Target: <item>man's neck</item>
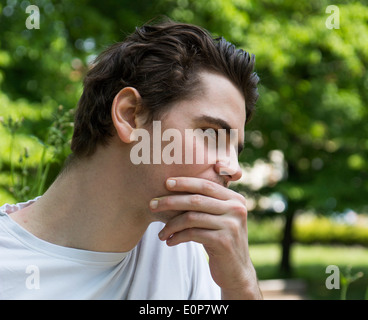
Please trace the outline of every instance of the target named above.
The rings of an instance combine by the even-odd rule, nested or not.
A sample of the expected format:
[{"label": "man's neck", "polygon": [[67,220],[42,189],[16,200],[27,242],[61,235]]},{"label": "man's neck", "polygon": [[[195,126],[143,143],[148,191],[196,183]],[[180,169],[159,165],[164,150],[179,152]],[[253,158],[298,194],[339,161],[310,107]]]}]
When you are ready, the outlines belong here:
[{"label": "man's neck", "polygon": [[58,245],[93,251],[112,252],[123,252],[131,250],[140,240],[151,221],[149,217],[144,211],[141,204],[133,194],[132,186],[129,175],[119,171],[119,166],[113,162],[113,157],[103,156],[74,165],[58,178],[41,198],[32,205],[10,215],[19,224],[34,235],[44,240]]}]

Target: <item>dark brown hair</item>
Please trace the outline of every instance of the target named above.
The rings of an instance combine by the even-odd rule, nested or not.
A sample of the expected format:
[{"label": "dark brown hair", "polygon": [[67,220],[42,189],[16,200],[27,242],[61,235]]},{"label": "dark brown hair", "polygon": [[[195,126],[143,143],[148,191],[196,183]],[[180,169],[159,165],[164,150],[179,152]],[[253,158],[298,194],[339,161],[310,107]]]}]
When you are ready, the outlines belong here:
[{"label": "dark brown hair", "polygon": [[244,95],[248,123],[252,115],[258,97],[257,84],[260,78],[253,72],[254,64],[254,56],[241,49],[236,49],[234,45],[221,38],[214,38],[204,29],[193,25],[166,21],[152,25],[145,25],[136,29],[134,33],[127,37],[125,41],[114,44],[97,57],[94,65],[87,74],[84,81],[84,89],[76,111],[73,137],[71,148],[76,157],[93,155],[98,144],[106,145],[110,137],[114,135],[114,129],[111,116],[111,108],[114,97],[123,88],[128,86],[136,88],[142,97],[142,109],[148,112],[148,122],[158,118],[172,103],[194,97],[200,88],[199,71],[206,71],[215,72],[225,76],[237,86]]}]

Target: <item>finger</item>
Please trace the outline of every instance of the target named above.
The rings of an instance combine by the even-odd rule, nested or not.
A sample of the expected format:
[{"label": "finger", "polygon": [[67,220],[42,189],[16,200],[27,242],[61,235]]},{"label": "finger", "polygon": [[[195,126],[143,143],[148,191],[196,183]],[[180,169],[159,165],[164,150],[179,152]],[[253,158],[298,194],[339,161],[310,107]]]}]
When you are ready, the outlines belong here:
[{"label": "finger", "polygon": [[168,246],[173,246],[177,245],[181,243],[192,241],[203,244],[205,246],[212,243],[216,240],[216,235],[218,231],[196,228],[189,228],[191,229],[186,229],[180,232],[173,234],[166,242]]},{"label": "finger", "polygon": [[186,229],[197,228],[213,230],[220,230],[223,224],[222,219],[218,219],[218,216],[213,215],[201,212],[188,211],[170,220],[160,232],[158,237],[163,241],[169,239],[171,235],[182,231]]},{"label": "finger", "polygon": [[228,205],[227,201],[224,201],[198,194],[187,194],[183,195],[171,195],[152,199],[150,203],[150,207],[153,212],[167,211],[171,210],[180,211],[202,211],[207,213],[216,214],[225,214],[228,210]]},{"label": "finger", "polygon": [[180,192],[187,192],[196,194],[200,194],[211,197],[221,200],[234,199],[234,198],[240,201],[245,205],[245,198],[238,193],[225,187],[218,183],[205,179],[193,177],[175,177],[167,179],[166,183],[166,187],[171,191]]}]

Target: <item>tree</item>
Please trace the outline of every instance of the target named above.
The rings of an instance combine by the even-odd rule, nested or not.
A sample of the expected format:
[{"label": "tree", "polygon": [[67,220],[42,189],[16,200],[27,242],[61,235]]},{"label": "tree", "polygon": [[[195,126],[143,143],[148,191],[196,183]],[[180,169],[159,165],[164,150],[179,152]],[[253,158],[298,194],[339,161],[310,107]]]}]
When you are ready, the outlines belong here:
[{"label": "tree", "polygon": [[[283,243],[282,271],[290,273],[289,253],[292,240],[291,231],[293,218],[297,210],[311,209],[317,212],[327,214],[349,208],[356,210],[366,210],[366,201],[363,196],[368,190],[367,176],[368,126],[367,110],[368,48],[359,39],[368,37],[368,8],[361,3],[338,4],[341,16],[340,29],[329,29],[324,25],[328,16],[325,12],[328,2],[305,2],[305,7],[295,2],[284,2],[283,15],[277,15],[277,20],[266,14],[262,24],[265,32],[262,37],[266,47],[260,47],[261,53],[258,58],[268,76],[263,82],[267,91],[260,104],[261,114],[253,125],[262,129],[265,150],[276,149],[281,150],[285,156],[288,168],[288,178],[274,186],[272,192],[281,192],[288,200],[288,205]],[[272,44],[273,49],[267,45],[278,34],[283,34],[282,38],[278,37]],[[276,62],[266,65],[266,61],[271,61],[276,58]]]}]

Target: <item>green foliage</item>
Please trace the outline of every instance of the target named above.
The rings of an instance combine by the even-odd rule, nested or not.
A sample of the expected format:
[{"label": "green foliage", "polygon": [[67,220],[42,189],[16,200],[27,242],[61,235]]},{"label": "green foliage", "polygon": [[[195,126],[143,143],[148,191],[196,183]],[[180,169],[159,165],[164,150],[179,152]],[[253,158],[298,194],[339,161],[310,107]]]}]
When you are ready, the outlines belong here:
[{"label": "green foliage", "polygon": [[[34,140],[32,144],[21,136],[20,129],[23,126],[24,118],[20,120],[13,120],[11,116],[5,121],[1,119],[4,130],[4,135],[9,134],[9,157],[8,161],[9,169],[9,179],[5,179],[4,188],[9,191],[14,198],[18,201],[25,201],[36,197],[46,191],[46,183],[49,176],[50,167],[55,163],[60,166],[69,152],[69,142],[66,138],[70,136],[73,125],[72,120],[73,109],[65,113],[61,104],[54,116],[54,121],[48,129],[45,142],[34,136],[28,137]],[[6,163],[2,165],[6,168]],[[22,152],[18,151],[23,148]]]},{"label": "green foliage", "polygon": [[282,232],[283,220],[279,218],[257,219],[254,217],[249,217],[247,222],[248,230],[248,240],[250,244],[273,243],[279,243],[282,236]]},{"label": "green foliage", "polygon": [[303,5],[298,2],[294,5],[287,1],[276,5],[280,14],[274,14],[275,4],[265,9],[259,17],[259,21],[253,21],[250,25],[246,42],[257,57],[257,68],[262,78],[262,88],[258,113],[251,127],[261,131],[264,143],[261,149],[250,153],[256,159],[263,156],[266,150],[279,149],[284,153],[288,168],[288,178],[275,186],[272,192],[279,191],[289,199],[292,195],[291,190],[297,187],[301,191],[297,200],[300,204],[300,208],[312,208],[319,212],[331,212],[335,210],[343,210],[347,207],[363,210],[366,204],[363,195],[367,193],[367,161],[362,159],[367,159],[367,87],[362,80],[367,78],[368,54],[367,46],[356,41],[359,37],[368,35],[368,27],[366,21],[368,13],[367,5],[349,3],[339,4],[341,19],[341,29],[330,30],[325,27],[325,8],[329,3],[322,1],[313,1]]},{"label": "green foliage", "polygon": [[341,294],[340,299],[342,300],[346,300],[347,296],[347,291],[350,285],[354,282],[363,277],[364,273],[362,272],[358,272],[353,275],[351,273],[351,266],[348,266],[345,271],[345,274],[341,273],[340,275],[341,289]]},{"label": "green foliage", "polygon": [[[341,219],[305,213],[298,215],[293,226],[293,237],[296,242],[307,245],[315,244],[332,245],[357,245],[368,246],[368,216],[359,216],[358,220],[353,223],[346,222]],[[280,216],[272,218],[265,218],[259,219],[253,215],[248,218],[248,239],[250,244],[273,243],[279,243],[282,237],[283,221]]]},{"label": "green foliage", "polygon": [[[346,299],[367,299],[368,279],[368,262],[367,264],[368,251],[367,247],[357,246],[317,245],[312,245],[294,244],[292,251],[292,258],[294,266],[293,278],[305,280],[307,286],[307,299],[340,300],[342,293],[342,282],[339,289],[328,290],[326,286],[326,279],[330,274],[326,272],[326,267],[330,265],[336,265],[340,271],[340,283],[343,277],[352,276],[365,274],[355,281],[350,283],[346,292]],[[258,244],[254,245],[250,245],[250,255],[253,263],[257,271],[257,275],[260,280],[267,279],[272,279],[280,277],[278,263],[280,259],[281,252],[279,244]]]},{"label": "green foliage", "polygon": [[301,215],[295,222],[293,232],[295,241],[306,244],[318,243],[323,244],[335,244],[358,245],[368,246],[368,223],[356,223],[352,224],[335,221],[330,218],[319,216],[315,216]]}]

